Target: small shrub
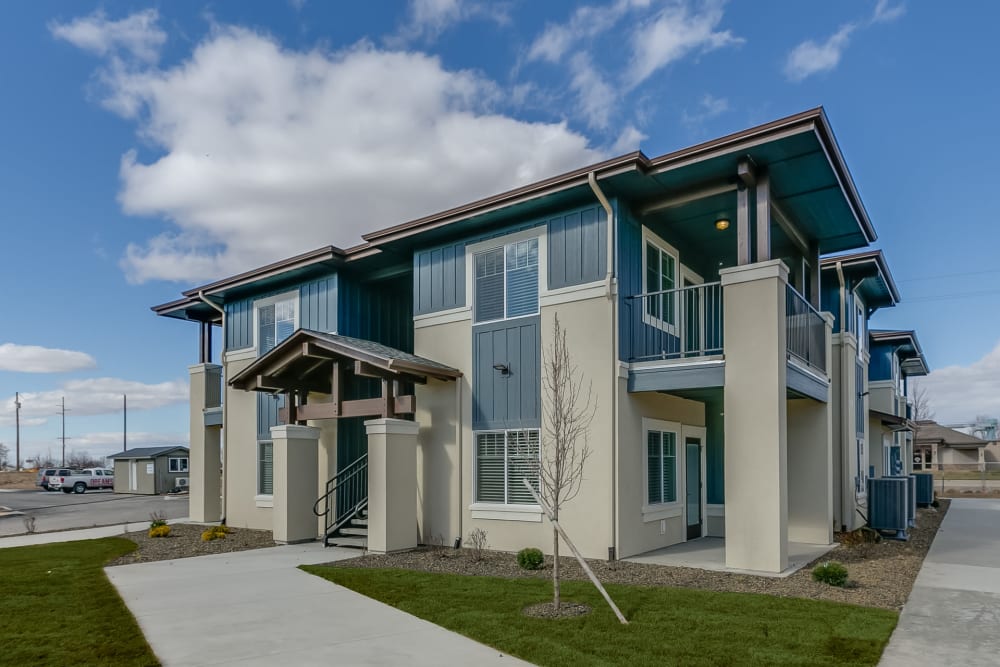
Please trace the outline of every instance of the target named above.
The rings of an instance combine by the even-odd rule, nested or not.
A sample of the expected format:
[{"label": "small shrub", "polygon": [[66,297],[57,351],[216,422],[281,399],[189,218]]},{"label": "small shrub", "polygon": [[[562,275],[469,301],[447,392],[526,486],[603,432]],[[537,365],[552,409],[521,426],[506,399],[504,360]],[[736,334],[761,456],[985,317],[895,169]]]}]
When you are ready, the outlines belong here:
[{"label": "small shrub", "polygon": [[832,586],[841,587],[846,585],[848,577],[848,572],[845,566],[837,562],[826,562],[813,569],[812,576],[815,581],[825,583]]},{"label": "small shrub", "polygon": [[160,525],[150,528],[148,532],[149,537],[153,538],[166,537],[170,535],[171,529],[170,525]]},{"label": "small shrub", "polygon": [[225,525],[220,525],[211,527],[204,531],[201,536],[202,541],[212,541],[218,539],[225,539],[226,535],[233,531]]},{"label": "small shrub", "polygon": [[150,529],[155,528],[167,525],[166,516],[161,512],[154,512],[150,514]]},{"label": "small shrub", "polygon": [[522,569],[531,570],[536,570],[540,568],[544,562],[544,556],[539,548],[525,548],[518,552],[517,557],[518,564]]},{"label": "small shrub", "polygon": [[486,530],[477,527],[470,532],[468,541],[471,553],[474,561],[478,562],[482,560],[485,552],[488,548],[487,534]]}]

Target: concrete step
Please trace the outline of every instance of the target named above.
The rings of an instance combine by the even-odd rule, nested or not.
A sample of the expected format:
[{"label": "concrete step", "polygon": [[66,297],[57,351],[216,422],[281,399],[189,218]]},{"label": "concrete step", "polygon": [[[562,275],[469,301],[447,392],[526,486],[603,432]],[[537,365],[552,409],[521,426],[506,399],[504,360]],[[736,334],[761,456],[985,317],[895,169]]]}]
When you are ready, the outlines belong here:
[{"label": "concrete step", "polygon": [[366,527],[361,528],[353,526],[344,526],[338,531],[340,535],[349,536],[361,536],[367,538],[368,532]]},{"label": "concrete step", "polygon": [[329,546],[335,546],[362,549],[367,548],[367,536],[352,536],[339,535],[329,538]]}]

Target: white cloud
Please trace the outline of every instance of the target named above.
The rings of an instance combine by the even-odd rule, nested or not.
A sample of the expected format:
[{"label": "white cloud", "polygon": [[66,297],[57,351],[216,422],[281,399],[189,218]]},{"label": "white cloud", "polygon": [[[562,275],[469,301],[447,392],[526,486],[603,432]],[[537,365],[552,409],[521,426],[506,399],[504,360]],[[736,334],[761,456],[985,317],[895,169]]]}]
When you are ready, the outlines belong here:
[{"label": "white cloud", "polygon": [[622,154],[634,151],[639,150],[641,142],[647,138],[647,135],[640,131],[633,125],[629,124],[624,128],[615,141],[612,147],[612,152],[616,154]]},{"label": "white cloud", "polygon": [[695,109],[691,110],[685,109],[682,113],[681,121],[690,126],[698,126],[709,120],[716,118],[729,110],[729,104],[728,99],[716,97],[710,94],[705,94],[699,101]]},{"label": "white cloud", "polygon": [[822,43],[809,40],[803,42],[796,46],[788,55],[784,69],[787,78],[795,82],[801,81],[814,74],[835,69],[841,59],[843,52],[848,45],[851,35],[856,28],[855,24],[846,24]]},{"label": "white cloud", "polygon": [[476,2],[468,0],[409,0],[408,21],[397,33],[386,38],[386,44],[393,47],[400,47],[411,41],[419,39],[434,39],[451,27],[461,22],[479,18],[490,20],[499,25],[505,25],[509,22],[508,7],[506,2]]},{"label": "white cloud", "polygon": [[705,53],[729,46],[744,44],[744,39],[734,36],[731,31],[717,29],[723,18],[724,0],[705,0],[695,4],[687,2],[670,2],[650,20],[640,23],[632,34],[632,59],[625,77],[628,88],[634,88],[660,69],[693,53]]},{"label": "white cloud", "polygon": [[50,373],[67,372],[96,367],[96,360],[91,356],[83,352],[56,348],[49,348],[32,345],[22,345],[11,343],[2,343],[0,347],[0,371],[7,371],[27,373]]},{"label": "white cloud", "polygon": [[905,14],[906,9],[904,4],[900,3],[895,5],[891,5],[889,0],[878,0],[873,13],[872,23],[888,23],[896,20]]},{"label": "white cloud", "polygon": [[580,51],[571,60],[570,65],[572,76],[570,87],[576,95],[579,103],[579,111],[586,120],[590,127],[598,129],[607,129],[610,123],[612,111],[615,107],[619,99],[616,91],[595,68],[586,53]]},{"label": "white cloud", "polygon": [[581,41],[600,35],[614,26],[629,10],[649,7],[650,0],[616,0],[610,4],[601,6],[589,5],[578,7],[566,23],[549,24],[528,49],[527,61],[542,60],[557,64],[571,48]]},{"label": "white cloud", "polygon": [[[91,378],[63,382],[58,389],[20,393],[22,426],[26,424],[25,420],[33,420],[34,425],[44,423],[44,418],[60,414],[61,401],[64,397],[66,410],[74,416],[85,416],[121,413],[123,394],[127,396],[129,410],[146,410],[188,402],[190,389],[185,381],[176,380],[153,384],[115,378]],[[5,423],[13,423],[15,410],[14,397],[10,396],[0,406],[0,418]]]},{"label": "white cloud", "polygon": [[919,386],[926,389],[931,409],[939,423],[959,423],[973,420],[977,415],[1000,416],[1000,341],[993,350],[980,359],[967,366],[950,366],[933,370],[927,377],[917,380]]},{"label": "white cloud", "polygon": [[129,280],[169,279],[191,283],[230,274],[326,244],[348,246],[359,242],[361,233],[407,220],[561,172],[603,157],[565,123],[524,122],[501,114],[493,108],[506,102],[500,85],[474,72],[445,70],[437,58],[418,53],[385,51],[364,43],[336,52],[286,50],[271,37],[240,28],[217,27],[183,63],[170,67],[104,68],[105,105],[135,123],[142,138],[163,153],[148,160],[131,151],[121,158],[119,200],[126,214],[164,218],[171,229],[143,242],[130,243],[121,263]]},{"label": "white cloud", "polygon": [[55,38],[64,40],[84,50],[102,56],[124,53],[146,62],[154,62],[158,59],[160,51],[167,38],[166,33],[158,27],[158,12],[154,9],[148,9],[130,15],[122,20],[110,21],[102,10],[98,10],[88,16],[77,18],[67,23],[52,22],[48,27]]}]

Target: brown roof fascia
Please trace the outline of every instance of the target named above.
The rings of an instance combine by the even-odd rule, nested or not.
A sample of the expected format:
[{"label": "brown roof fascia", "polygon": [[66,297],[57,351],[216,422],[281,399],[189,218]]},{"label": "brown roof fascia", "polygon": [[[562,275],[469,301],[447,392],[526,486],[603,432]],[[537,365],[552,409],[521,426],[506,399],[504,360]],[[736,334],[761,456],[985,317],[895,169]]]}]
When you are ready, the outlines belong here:
[{"label": "brown roof fascia", "polygon": [[325,246],[320,248],[233,276],[182,292],[186,296],[195,297],[200,293],[210,294],[221,289],[234,287],[299,268],[301,268],[325,261],[344,259],[344,251],[334,246]]},{"label": "brown roof fascia", "polygon": [[639,150],[631,153],[588,166],[467,204],[370,233],[362,235],[363,240],[373,243],[382,243],[409,236],[417,232],[435,228],[500,207],[510,205],[520,200],[527,200],[567,189],[585,183],[589,172],[603,172],[603,175],[634,169],[645,169],[649,162],[648,158]]}]

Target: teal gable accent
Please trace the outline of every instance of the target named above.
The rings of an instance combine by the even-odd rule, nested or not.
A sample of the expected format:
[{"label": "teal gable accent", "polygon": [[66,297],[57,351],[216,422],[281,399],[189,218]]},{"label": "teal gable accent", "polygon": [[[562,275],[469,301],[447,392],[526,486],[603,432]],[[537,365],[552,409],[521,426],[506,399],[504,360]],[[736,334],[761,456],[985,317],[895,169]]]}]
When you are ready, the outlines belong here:
[{"label": "teal gable accent", "polygon": [[548,274],[545,278],[548,290],[602,280],[607,271],[607,220],[603,208],[597,203],[561,211],[549,215],[471,235],[459,241],[415,251],[413,258],[413,311],[417,316],[465,306],[468,302],[465,285],[466,273],[466,246],[517,232],[542,226],[546,226]]},{"label": "teal gable accent", "polygon": [[869,367],[869,382],[888,380],[892,380],[892,360],[895,350],[892,345],[884,344],[874,344],[871,349]]},{"label": "teal gable accent", "polygon": [[284,293],[298,291],[299,295],[298,314],[300,328],[307,328],[325,332],[331,332],[337,330],[338,277],[336,273],[331,275],[301,283],[263,292],[224,304],[226,316],[225,351],[229,351],[250,348],[254,346],[254,310],[253,305],[255,301]]}]

